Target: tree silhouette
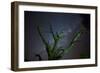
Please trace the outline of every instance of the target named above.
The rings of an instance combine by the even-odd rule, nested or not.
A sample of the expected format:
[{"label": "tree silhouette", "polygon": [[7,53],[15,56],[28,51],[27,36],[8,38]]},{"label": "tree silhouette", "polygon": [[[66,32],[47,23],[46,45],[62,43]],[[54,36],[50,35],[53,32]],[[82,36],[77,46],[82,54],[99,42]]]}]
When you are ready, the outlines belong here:
[{"label": "tree silhouette", "polygon": [[[54,34],[52,27],[52,25],[50,25],[50,34],[52,35],[54,42],[53,41],[53,46],[48,43],[45,39],[42,34],[41,29],[38,25],[37,28],[37,30],[40,37],[45,46],[46,51],[48,56],[48,60],[56,60],[61,59],[61,57],[65,54],[63,53],[67,53],[70,49],[73,49],[71,48],[75,45],[74,44],[78,39],[80,37],[81,31],[78,32],[74,34],[74,35],[71,41],[70,40],[70,44],[65,48],[61,47],[57,47],[58,42],[62,39],[63,39],[64,35],[63,36],[63,32],[59,33],[57,32]],[[38,54],[35,55],[40,59],[38,60],[42,60],[41,56]]]}]

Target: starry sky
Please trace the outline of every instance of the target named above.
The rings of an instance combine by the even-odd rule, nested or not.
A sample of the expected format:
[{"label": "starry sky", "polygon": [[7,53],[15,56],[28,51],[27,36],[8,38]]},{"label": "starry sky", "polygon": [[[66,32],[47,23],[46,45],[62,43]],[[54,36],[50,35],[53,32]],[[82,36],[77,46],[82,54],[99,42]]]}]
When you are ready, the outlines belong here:
[{"label": "starry sky", "polygon": [[84,53],[89,56],[87,57],[90,58],[90,14],[83,14],[67,13],[45,12],[28,11],[25,11],[24,14],[25,19],[24,17],[25,24],[24,28],[26,29],[24,31],[25,35],[24,40],[25,40],[24,44],[25,48],[24,57],[24,61],[38,61],[38,58],[34,55],[39,54],[40,54],[43,60],[47,60],[48,57],[46,52],[45,47],[37,31],[37,26],[40,26],[41,28],[42,35],[43,35],[46,41],[50,44],[52,44],[54,41],[50,32],[50,27],[48,26],[52,25],[53,31],[54,33],[59,32],[57,33],[63,32],[64,36],[62,40],[60,42],[59,40],[58,46],[62,46],[66,48],[69,44],[71,40],[73,37],[74,33],[78,32],[80,29],[81,24],[84,28],[84,31],[87,31],[87,33],[85,32],[81,35],[79,39],[80,41],[74,46],[72,50],[70,50],[67,54],[63,54],[65,55],[60,59],[80,59],[80,54]]}]

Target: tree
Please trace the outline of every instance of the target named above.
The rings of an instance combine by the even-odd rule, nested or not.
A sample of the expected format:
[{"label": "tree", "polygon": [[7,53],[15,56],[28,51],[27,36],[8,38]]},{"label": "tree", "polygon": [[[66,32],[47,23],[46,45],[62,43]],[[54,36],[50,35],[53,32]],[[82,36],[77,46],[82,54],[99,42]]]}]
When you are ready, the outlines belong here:
[{"label": "tree", "polygon": [[[52,45],[49,44],[45,39],[42,34],[41,30],[39,26],[37,26],[37,30],[41,39],[45,46],[45,48],[47,52],[48,56],[48,60],[56,60],[61,59],[61,57],[65,54],[63,53],[67,53],[74,45],[74,44],[78,39],[80,37],[81,31],[78,32],[74,34],[73,38],[70,42],[70,43],[67,48],[59,47],[57,47],[58,42],[62,39],[63,39],[64,35],[63,36],[63,32],[59,33],[57,31],[55,35],[52,28],[52,25],[50,25],[50,33],[52,36],[54,41],[53,44],[53,48]],[[39,57],[39,60],[42,60],[41,56],[38,54],[35,56]]]}]

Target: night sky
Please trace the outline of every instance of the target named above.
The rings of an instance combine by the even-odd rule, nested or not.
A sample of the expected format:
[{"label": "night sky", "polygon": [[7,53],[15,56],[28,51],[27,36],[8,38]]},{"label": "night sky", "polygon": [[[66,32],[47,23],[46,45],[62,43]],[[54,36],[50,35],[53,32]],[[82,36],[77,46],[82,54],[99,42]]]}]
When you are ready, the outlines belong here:
[{"label": "night sky", "polygon": [[[60,40],[57,46],[62,46],[66,48],[69,44],[71,40],[72,39],[74,34],[79,31],[81,26],[83,26],[84,30],[84,31],[80,37],[79,36],[79,41],[75,43],[75,46],[70,50],[69,51],[69,52],[64,54],[64,56],[60,59],[79,59],[90,58],[90,14],[83,14],[67,13],[62,13],[46,12],[42,12],[30,11],[26,11],[24,12],[25,20],[24,18],[25,24],[25,28],[24,26],[25,30],[24,31],[25,35],[25,39],[23,40],[25,40],[24,47],[25,45],[24,61],[38,61],[38,58],[34,55],[39,54],[40,54],[42,58],[42,60],[47,60],[48,58],[47,53],[45,47],[45,46],[42,41],[39,35],[37,30],[37,26],[40,26],[41,27],[41,31],[43,36],[49,44],[52,44],[54,41],[50,32],[50,27],[48,26],[52,25],[53,29],[53,31],[54,33],[59,32],[57,33],[63,32],[64,34],[64,36],[62,40]],[[81,58],[80,56],[82,55],[86,55],[88,57]]]}]

